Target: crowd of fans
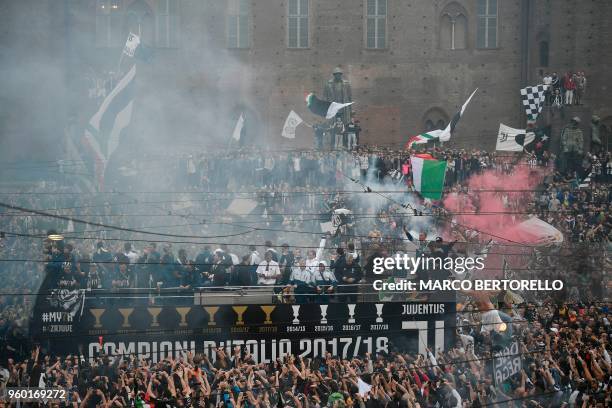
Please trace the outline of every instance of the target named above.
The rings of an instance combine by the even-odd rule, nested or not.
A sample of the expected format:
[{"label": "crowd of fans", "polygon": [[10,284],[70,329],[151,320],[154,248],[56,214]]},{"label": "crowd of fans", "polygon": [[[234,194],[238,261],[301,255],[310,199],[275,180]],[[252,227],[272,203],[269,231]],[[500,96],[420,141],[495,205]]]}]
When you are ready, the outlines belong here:
[{"label": "crowd of fans", "polygon": [[[190,155],[184,159],[180,166],[185,176],[176,183],[204,192],[229,190],[236,191],[251,191],[253,187],[282,193],[289,189],[293,191],[333,191],[347,183],[344,175],[364,181],[377,182],[402,179],[410,185],[410,159],[411,151],[389,147],[358,146],[349,153],[341,150],[273,151],[239,150],[211,152],[197,156]],[[448,161],[447,185],[461,184],[472,174],[488,169],[495,169],[507,171],[513,166],[513,158],[505,152],[490,152],[478,150],[430,148],[426,150],[439,159],[444,159]],[[551,154],[546,148],[548,142],[539,140],[534,146],[532,154],[535,160],[534,165],[548,165],[551,161]],[[241,163],[240,167],[235,166],[236,161]],[[606,158],[603,165],[605,170]]]},{"label": "crowd of fans", "polygon": [[[610,312],[608,303],[554,305],[545,301],[540,306],[525,304],[503,309],[512,320],[506,333],[497,332],[486,325],[476,305],[468,304],[460,315],[455,346],[447,350],[428,350],[425,356],[392,349],[388,352],[345,359],[329,354],[312,358],[288,355],[269,363],[257,363],[246,348],[214,349],[214,358],[186,353],[156,362],[134,355],[100,355],[90,360],[78,355],[57,356],[52,353],[43,354],[37,346],[26,359],[18,360],[9,358],[2,372],[2,387],[35,386],[58,387],[69,391],[63,406],[88,407],[243,407],[449,407],[453,408],[495,406],[522,407],[608,407],[612,402],[612,377]],[[520,350],[510,358],[520,357],[520,369],[505,382],[496,381],[493,370],[494,352],[508,344],[517,342]]]},{"label": "crowd of fans", "polygon": [[[108,228],[90,229],[87,224],[5,209],[0,220],[2,227],[2,257],[26,260],[22,263],[4,261],[1,266],[7,287],[21,292],[36,290],[46,270],[69,275],[65,280],[72,288],[179,287],[270,284],[299,286],[306,281],[316,291],[316,280],[342,284],[358,282],[369,274],[368,258],[377,251],[397,251],[406,239],[405,229],[426,233],[430,242],[437,235],[455,236],[447,221],[453,216],[440,203],[409,201],[422,217],[407,217],[404,203],[411,187],[409,152],[390,149],[361,147],[353,152],[303,152],[250,154],[239,152],[200,157],[196,166],[187,163],[183,178],[198,192],[172,195],[105,194],[91,195],[74,193],[67,187],[52,185],[47,190],[36,187],[37,194],[4,195],[5,202],[27,208],[44,209],[76,219],[140,230],[136,233]],[[435,148],[430,151],[434,157],[447,160],[446,186],[450,192],[468,197],[473,193],[465,182],[474,175],[489,171],[507,175],[520,166],[548,169],[542,183],[533,192],[523,193],[518,200],[503,198],[507,212],[538,216],[564,233],[566,243],[596,242],[606,245],[611,229],[609,183],[612,177],[610,156],[603,153],[585,158],[583,175],[554,172],[555,157],[535,151],[531,159],[518,161],[515,157],[480,151],[463,151]],[[215,244],[155,242],[146,230],[214,238]],[[50,242],[44,249],[42,241],[29,236],[45,237],[50,230],[56,230],[68,236],[64,241]],[[349,209],[341,228],[326,228],[336,209]],[[379,189],[395,200],[389,200],[363,191],[364,185]],[[231,210],[232,203],[246,201],[254,205]],[[250,246],[236,240],[236,236],[249,237],[248,242],[266,244]],[[232,172],[224,171],[237,159],[243,163]],[[334,273],[319,274],[319,262]],[[328,238],[319,249],[321,234]],[[585,174],[591,174],[590,181],[584,185]],[[171,220],[177,225],[162,225]],[[44,251],[47,259],[38,258]]]},{"label": "crowd of fans", "polygon": [[[81,194],[68,185],[49,183],[2,196],[3,203],[63,215],[59,218],[4,208],[0,214],[1,248],[0,276],[5,284],[0,299],[0,335],[8,344],[25,343],[33,296],[45,276],[53,275],[64,289],[180,288],[261,285],[273,286],[283,302],[326,302],[339,295],[354,297],[354,284],[372,280],[372,258],[403,252],[410,238],[417,243],[417,250],[429,254],[469,253],[469,245],[450,245],[448,240],[471,241],[478,251],[491,240],[484,234],[473,240],[473,231],[452,222],[454,215],[439,203],[408,198],[411,187],[410,152],[389,148],[360,146],[351,152],[330,151],[280,152],[233,151],[187,157],[177,167],[178,176],[171,186],[186,189],[182,192],[146,194],[125,181],[126,193]],[[103,356],[90,363],[73,356],[59,358],[34,351],[31,358],[8,362],[8,384],[38,384],[42,372],[46,382],[70,388],[72,404],[118,406],[153,404],[163,406],[325,406],[485,406],[496,401],[515,400],[514,406],[560,406],[562,400],[575,407],[608,406],[610,397],[609,317],[607,304],[586,303],[604,296],[605,269],[612,227],[610,215],[612,168],[609,154],[585,155],[582,171],[564,174],[556,171],[556,158],[542,144],[525,156],[436,148],[427,149],[435,158],[447,160],[446,192],[472,198],[468,180],[486,171],[505,176],[522,167],[543,171],[544,177],[535,190],[504,199],[506,212],[537,216],[562,231],[565,242],[560,248],[540,249],[535,255],[541,276],[563,276],[572,305],[529,304],[508,313],[516,320],[515,334],[523,351],[523,371],[508,382],[495,386],[490,369],[491,334],[481,333],[479,313],[464,313],[457,348],[424,357],[397,352],[342,361],[335,356],[302,360],[289,357],[269,365],[254,364],[247,354],[218,350],[216,362],[196,355],[154,364],[139,360],[137,356]],[[340,227],[326,228],[339,208],[349,210]],[[202,238],[153,239],[146,231]],[[63,241],[45,239],[51,230],[65,235]],[[96,222],[95,228],[77,220]],[[385,198],[374,194],[372,190],[385,192]],[[254,204],[235,207],[236,201]]]}]

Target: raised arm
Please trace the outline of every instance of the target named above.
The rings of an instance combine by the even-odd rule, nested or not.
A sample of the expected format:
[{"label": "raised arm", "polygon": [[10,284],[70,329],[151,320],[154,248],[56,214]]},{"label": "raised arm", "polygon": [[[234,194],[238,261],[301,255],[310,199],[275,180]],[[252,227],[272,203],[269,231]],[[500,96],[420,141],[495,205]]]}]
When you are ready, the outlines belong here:
[{"label": "raised arm", "polygon": [[322,238],[320,242],[320,244],[317,250],[315,259],[317,260],[317,261],[321,259],[325,246],[326,242],[326,238]]}]

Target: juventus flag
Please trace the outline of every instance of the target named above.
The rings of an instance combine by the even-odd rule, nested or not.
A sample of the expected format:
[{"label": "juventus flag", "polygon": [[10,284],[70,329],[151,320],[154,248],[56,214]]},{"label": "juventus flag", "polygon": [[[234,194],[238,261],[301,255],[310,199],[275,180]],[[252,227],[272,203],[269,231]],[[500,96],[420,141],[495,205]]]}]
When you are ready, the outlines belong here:
[{"label": "juventus flag", "polygon": [[531,86],[521,89],[520,92],[522,99],[523,104],[525,108],[528,119],[535,120],[540,112],[541,112],[542,104],[544,100],[544,94],[548,88],[548,85],[541,84],[536,86]]},{"label": "juventus flag", "polygon": [[535,138],[535,134],[531,132],[528,132],[524,129],[515,129],[500,123],[496,146],[496,150],[501,151],[508,151],[521,152],[525,146],[532,142]]},{"label": "juventus flag", "polygon": [[294,139],[297,126],[299,126],[303,121],[299,115],[292,110],[286,119],[282,132],[282,136],[286,138]]},{"label": "juventus flag", "polygon": [[129,34],[122,53],[130,57],[134,57],[135,52],[138,47],[140,44],[140,37],[137,35],[130,32]]},{"label": "juventus flag", "polygon": [[333,211],[331,219],[332,225],[335,229],[343,225],[350,223],[350,218],[353,212],[347,209],[341,208]]}]

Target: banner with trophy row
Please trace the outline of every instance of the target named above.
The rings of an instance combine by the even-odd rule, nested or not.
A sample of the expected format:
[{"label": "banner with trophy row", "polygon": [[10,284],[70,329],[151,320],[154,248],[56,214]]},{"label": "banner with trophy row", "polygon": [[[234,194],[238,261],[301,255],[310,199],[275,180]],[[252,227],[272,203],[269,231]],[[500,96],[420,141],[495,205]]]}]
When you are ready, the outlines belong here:
[{"label": "banner with trophy row", "polygon": [[82,312],[79,316],[60,311],[43,312],[35,318],[39,326],[35,330],[42,339],[48,339],[55,350],[68,353],[79,353],[91,358],[101,354],[134,354],[157,361],[168,356],[178,357],[189,350],[195,353],[204,353],[214,360],[216,347],[226,348],[229,353],[237,346],[250,353],[257,362],[265,362],[290,354],[308,357],[323,356],[328,353],[346,358],[372,353],[386,353],[396,349],[425,353],[427,348],[434,350],[450,347],[454,340],[456,308],[454,303],[402,303],[398,302],[306,304],[300,305],[278,304],[267,305],[171,306],[129,306],[127,301],[117,301],[110,305],[98,306],[93,299],[85,302]]}]

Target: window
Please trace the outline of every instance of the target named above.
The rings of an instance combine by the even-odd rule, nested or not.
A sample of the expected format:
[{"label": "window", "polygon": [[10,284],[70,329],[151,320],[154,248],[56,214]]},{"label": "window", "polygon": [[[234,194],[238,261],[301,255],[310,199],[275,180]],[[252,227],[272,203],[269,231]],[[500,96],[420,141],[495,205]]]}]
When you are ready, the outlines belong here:
[{"label": "window", "polygon": [[178,36],[179,0],[158,0],[157,5],[157,18],[156,43],[158,47],[162,47],[171,48],[178,47]]},{"label": "window", "polygon": [[288,13],[288,48],[309,48],[309,4],[308,0],[289,0],[288,4],[289,8]]},{"label": "window", "polygon": [[446,125],[444,120],[443,119],[439,119],[434,123],[433,119],[428,119],[425,121],[424,128],[425,132],[428,132],[434,130],[441,130],[445,129]]},{"label": "window", "polygon": [[446,6],[442,13],[440,28],[440,48],[447,50],[457,50],[467,48],[467,24],[466,11],[457,3],[451,3]]},{"label": "window", "polygon": [[366,47],[373,49],[382,49],[386,48],[387,0],[367,0],[366,33]]},{"label": "window", "polygon": [[434,130],[434,124],[431,119],[427,119],[425,122],[424,128],[425,132],[428,132]]},{"label": "window", "polygon": [[437,107],[433,107],[428,110],[423,117],[423,128],[426,133],[433,130],[444,130],[448,121],[448,117],[442,109]]},{"label": "window", "polygon": [[229,3],[227,26],[227,44],[228,48],[250,48],[249,22],[250,8],[249,0],[231,0]]},{"label": "window", "polygon": [[478,48],[497,48],[498,3],[498,0],[478,0],[478,10],[477,44]]},{"label": "window", "polygon": [[121,27],[122,13],[120,0],[97,0],[96,5],[96,47],[117,47],[122,45],[122,31]]}]

